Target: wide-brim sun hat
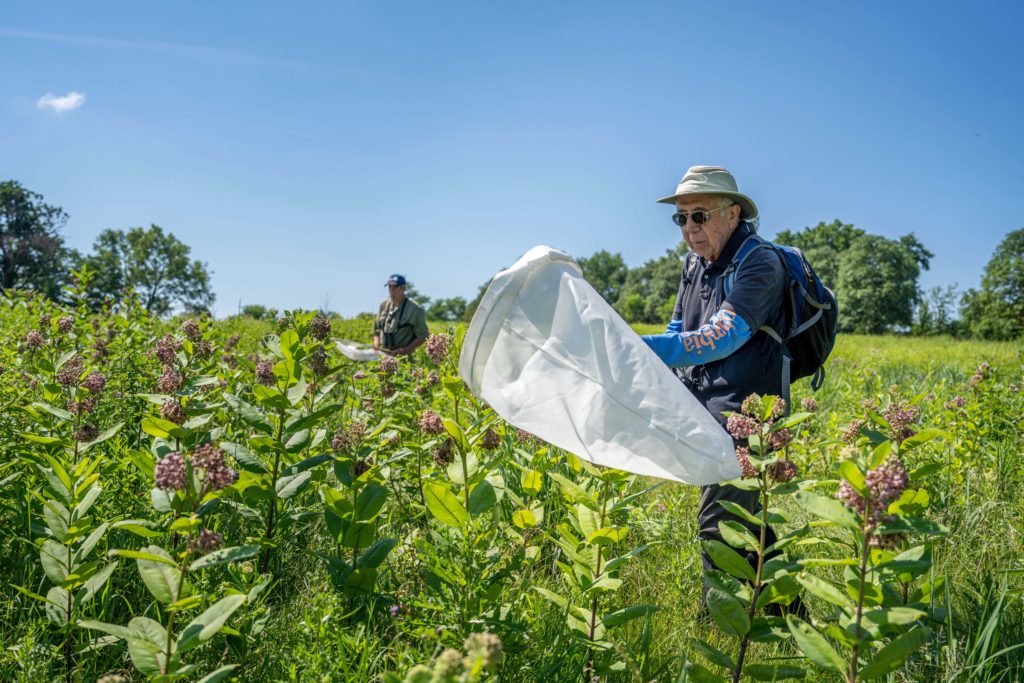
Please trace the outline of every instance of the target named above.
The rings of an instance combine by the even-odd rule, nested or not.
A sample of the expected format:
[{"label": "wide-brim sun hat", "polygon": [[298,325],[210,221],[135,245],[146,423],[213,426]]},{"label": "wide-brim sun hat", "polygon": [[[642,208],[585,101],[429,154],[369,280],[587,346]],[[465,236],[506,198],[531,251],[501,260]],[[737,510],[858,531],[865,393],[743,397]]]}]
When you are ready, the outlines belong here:
[{"label": "wide-brim sun hat", "polygon": [[738,191],[736,180],[728,170],[722,167],[710,166],[694,166],[689,168],[679,183],[674,194],[658,199],[658,203],[675,204],[680,197],[691,195],[710,195],[728,197],[737,203],[741,208],[740,219],[751,220],[758,218],[758,210],[753,200]]}]

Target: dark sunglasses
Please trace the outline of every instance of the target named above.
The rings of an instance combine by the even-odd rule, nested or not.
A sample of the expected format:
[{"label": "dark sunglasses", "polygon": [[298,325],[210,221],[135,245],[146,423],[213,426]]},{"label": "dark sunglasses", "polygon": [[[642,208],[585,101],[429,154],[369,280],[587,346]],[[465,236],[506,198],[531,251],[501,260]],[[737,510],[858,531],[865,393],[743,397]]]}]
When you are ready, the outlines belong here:
[{"label": "dark sunglasses", "polygon": [[729,208],[733,205],[731,204],[711,210],[700,210],[689,213],[683,212],[678,212],[672,215],[672,220],[679,226],[684,228],[687,223],[688,218],[692,218],[693,223],[697,225],[702,225],[706,223],[712,213]]}]

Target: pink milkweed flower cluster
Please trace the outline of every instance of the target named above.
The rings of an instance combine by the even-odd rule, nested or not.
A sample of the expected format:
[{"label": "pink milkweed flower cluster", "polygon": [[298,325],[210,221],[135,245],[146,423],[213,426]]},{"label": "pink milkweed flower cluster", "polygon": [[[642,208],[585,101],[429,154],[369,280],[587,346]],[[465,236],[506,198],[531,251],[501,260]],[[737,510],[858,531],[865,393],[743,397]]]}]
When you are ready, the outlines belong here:
[{"label": "pink milkweed flower cluster", "polygon": [[358,448],[361,444],[367,433],[367,426],[364,422],[355,421],[335,431],[331,443],[333,450],[337,452],[350,452]]},{"label": "pink milkweed flower cluster", "polygon": [[441,446],[433,451],[432,456],[435,463],[440,467],[446,467],[454,461],[454,440],[449,437]]},{"label": "pink milkweed flower cluster", "polygon": [[184,491],[186,487],[186,476],[185,463],[180,453],[173,452],[166,455],[155,464],[154,475],[156,487],[166,491]]},{"label": "pink milkweed flower cluster", "polygon": [[433,363],[438,364],[442,363],[447,355],[450,346],[453,338],[447,334],[435,334],[429,336],[425,344],[426,353]]},{"label": "pink milkweed flower cluster", "polygon": [[767,466],[766,471],[769,477],[775,481],[780,483],[784,483],[793,479],[797,473],[797,469],[794,463],[786,459],[781,459]]},{"label": "pink milkweed flower cluster", "polygon": [[99,431],[95,424],[82,424],[73,432],[73,438],[79,442],[86,443],[94,441],[99,435]]},{"label": "pink milkweed flower cluster", "polygon": [[183,405],[179,402],[172,399],[167,399],[162,405],[160,409],[160,416],[164,419],[179,425],[183,424],[188,418],[187,413]]},{"label": "pink milkweed flower cluster", "polygon": [[213,346],[211,342],[203,339],[200,339],[195,342],[193,347],[195,356],[202,359],[206,359],[212,356],[213,352]]},{"label": "pink milkweed flower cluster", "polygon": [[749,459],[750,452],[748,448],[742,446],[736,448],[735,454],[744,478],[758,478],[758,471]]},{"label": "pink milkweed flower cluster", "polygon": [[769,450],[781,450],[787,446],[792,440],[792,434],[788,428],[782,428],[770,433],[766,439]]},{"label": "pink milkweed flower cluster", "polygon": [[202,332],[198,323],[195,319],[186,319],[180,327],[180,332],[188,339],[193,342],[196,342],[200,340],[202,336]]},{"label": "pink milkweed flower cluster", "polygon": [[60,333],[65,334],[71,330],[73,326],[73,318],[69,316],[63,316],[58,319],[58,329]]},{"label": "pink milkweed flower cluster", "polygon": [[219,549],[223,544],[223,538],[221,534],[212,531],[204,528],[193,538],[189,545],[189,550],[200,555],[204,555]]},{"label": "pink milkweed flower cluster", "polygon": [[170,366],[174,364],[176,357],[176,352],[181,349],[182,343],[169,334],[166,334],[156,342],[154,349],[154,354],[161,363],[166,366]]},{"label": "pink milkweed flower cluster", "polygon": [[818,408],[818,405],[815,399],[810,397],[801,399],[801,406],[805,411],[810,412],[816,412]]},{"label": "pink milkweed flower cluster", "polygon": [[381,396],[386,399],[394,396],[397,391],[393,383],[385,381],[381,383],[380,390]]},{"label": "pink milkweed flower cluster", "polygon": [[353,379],[359,381],[357,380],[362,380],[366,378],[367,376],[366,372],[359,370],[360,371],[356,371],[353,375]]},{"label": "pink milkweed flower cluster", "polygon": [[26,341],[30,349],[37,349],[42,347],[46,344],[46,340],[40,332],[36,330],[32,330],[26,334]]},{"label": "pink milkweed flower cluster", "polygon": [[210,444],[204,444],[197,447],[192,455],[192,467],[203,471],[202,495],[208,492],[220,490],[229,486],[237,480],[238,473],[226,465],[222,450]]},{"label": "pink milkweed flower cluster", "polygon": [[859,419],[853,421],[846,426],[841,435],[841,439],[846,442],[850,443],[857,439],[864,424],[864,421]]},{"label": "pink milkweed flower cluster", "polygon": [[273,370],[273,363],[268,360],[260,360],[256,363],[255,372],[255,378],[257,383],[266,386],[273,386],[275,383],[275,378]]},{"label": "pink milkweed flower cluster", "polygon": [[76,354],[67,359],[67,360],[56,373],[56,379],[57,383],[63,386],[68,387],[76,386],[84,370],[84,360],[80,355]]},{"label": "pink milkweed flower cluster", "polygon": [[390,375],[396,372],[399,368],[399,362],[397,358],[389,355],[385,355],[380,359],[379,368],[380,366],[380,371],[386,375]]},{"label": "pink milkweed flower cluster", "polygon": [[323,341],[327,339],[331,332],[331,325],[329,319],[322,314],[318,312],[309,323],[309,332],[311,337],[318,341]]},{"label": "pink milkweed flower cluster", "polygon": [[94,411],[96,403],[96,398],[89,396],[85,396],[81,401],[69,400],[68,403],[68,411],[77,416],[91,413]]},{"label": "pink milkweed flower cluster", "polygon": [[165,366],[163,373],[157,382],[157,391],[160,393],[172,394],[182,387],[184,380],[183,375],[175,370],[170,366]]},{"label": "pink milkweed flower cluster", "polygon": [[445,430],[441,417],[435,411],[427,410],[422,413],[420,424],[420,428],[425,432],[429,434],[442,434]]},{"label": "pink milkweed flower cluster", "polygon": [[97,394],[101,392],[105,385],[106,381],[104,374],[98,371],[94,371],[90,373],[81,381],[80,386],[93,394]]},{"label": "pink milkweed flower cluster", "polygon": [[890,424],[889,436],[901,442],[914,435],[914,431],[910,429],[909,425],[917,419],[920,411],[916,406],[909,406],[906,401],[897,400],[889,403],[886,407],[884,414],[885,419]]},{"label": "pink milkweed flower cluster", "polygon": [[327,375],[329,371],[329,368],[327,362],[327,355],[323,347],[319,347],[310,354],[310,366],[315,376],[321,377]]},{"label": "pink milkweed flower cluster", "polygon": [[760,425],[754,418],[743,414],[735,413],[729,416],[726,426],[728,432],[736,439],[746,439],[755,434],[759,434]]},{"label": "pink milkweed flower cluster", "polygon": [[[843,503],[863,517],[871,529],[877,526],[889,504],[898,498],[906,488],[909,481],[907,473],[901,461],[895,456],[889,456],[884,463],[877,468],[868,471],[865,477],[865,484],[868,490],[868,498],[861,496],[851,484],[845,480],[841,483],[837,496]],[[870,512],[868,508],[870,498]]]}]

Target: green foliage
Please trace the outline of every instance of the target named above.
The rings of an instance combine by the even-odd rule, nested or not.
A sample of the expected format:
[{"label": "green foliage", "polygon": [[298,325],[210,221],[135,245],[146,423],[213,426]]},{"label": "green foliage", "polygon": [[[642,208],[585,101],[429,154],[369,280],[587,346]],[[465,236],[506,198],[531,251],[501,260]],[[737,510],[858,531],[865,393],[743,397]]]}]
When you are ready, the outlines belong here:
[{"label": "green foliage", "polygon": [[428,320],[448,322],[456,322],[462,320],[466,314],[468,305],[466,301],[463,297],[455,296],[457,297],[437,299],[433,300],[425,311]]},{"label": "green foliage", "polygon": [[[433,361],[422,351],[393,363],[353,364],[334,353],[330,337],[366,338],[370,320],[332,320],[328,330],[310,312],[292,311],[271,322],[242,316],[216,322],[156,319],[131,302],[93,314],[83,284],[67,293],[74,308],[61,308],[25,292],[0,301],[0,319],[10,342],[0,346],[0,439],[5,457],[0,459],[0,620],[0,678],[7,680],[98,679],[111,672],[134,679],[241,680],[662,680],[787,679],[828,680],[847,676],[855,659],[859,680],[889,675],[898,680],[1010,680],[1024,662],[1017,510],[1024,481],[1017,415],[1024,411],[1022,365],[1014,344],[961,344],[948,339],[840,336],[815,414],[795,408],[783,419],[768,396],[751,410],[764,429],[750,440],[749,459],[758,476],[735,483],[760,490],[765,507],[719,529],[723,539],[761,559],[751,565],[731,546],[715,540],[705,546],[720,569],[710,573],[709,622],[699,617],[701,569],[693,517],[698,491],[597,468],[515,429],[465,390],[456,369],[462,327],[444,325],[450,346]],[[867,492],[871,471],[893,454],[903,460],[911,482],[874,527],[836,496],[839,482]],[[202,459],[206,447],[216,447],[235,476],[210,480]],[[773,479],[783,458],[800,470],[790,482]],[[165,479],[173,453],[182,458],[182,480]],[[96,395],[84,380],[95,370],[107,378]],[[779,533],[775,547],[767,548],[761,530],[767,522]],[[892,421],[911,408],[918,410],[906,432]],[[781,617],[800,596],[810,613]],[[791,436],[782,450],[767,447],[786,428]],[[72,405],[96,397],[90,413]]]},{"label": "green foliage", "polygon": [[210,286],[210,274],[205,264],[189,258],[190,248],[175,237],[158,226],[152,225],[147,229],[138,226],[127,231],[108,229],[99,234],[93,246],[94,253],[84,258],[84,264],[96,274],[90,296],[95,305],[104,300],[121,301],[126,290],[134,291],[144,309],[157,316],[168,314],[174,305],[181,305],[186,311],[199,312],[206,311],[213,304],[214,296]]},{"label": "green foliage", "polygon": [[962,301],[962,314],[971,334],[980,338],[1000,340],[1017,339],[1024,335],[1024,227],[1009,233],[999,245],[984,270],[980,290],[969,289]]},{"label": "green foliage", "polygon": [[69,266],[77,254],[65,247],[60,231],[69,218],[62,208],[45,204],[42,195],[28,190],[15,180],[0,181],[0,288],[7,289],[15,288],[36,291],[52,299],[59,299],[69,274]]},{"label": "green foliage", "polygon": [[616,310],[630,323],[665,323],[670,318],[677,294],[685,255],[688,249],[683,241],[678,246],[669,250],[661,257],[647,261],[641,266],[630,270],[622,287]]},{"label": "green foliage", "polygon": [[605,250],[601,250],[588,257],[577,259],[584,277],[604,299],[614,306],[619,301],[622,288],[625,284],[629,270],[620,253],[612,254]]},{"label": "green foliage", "polygon": [[[915,308],[921,297],[918,288],[918,279],[922,269],[927,270],[932,255],[912,233],[895,240],[866,233],[862,230],[836,220],[799,231],[781,230],[774,238],[774,242],[801,248],[824,284],[834,290],[840,305],[840,330],[875,334],[894,329],[904,329],[911,326]],[[928,326],[933,324],[929,315]]]}]

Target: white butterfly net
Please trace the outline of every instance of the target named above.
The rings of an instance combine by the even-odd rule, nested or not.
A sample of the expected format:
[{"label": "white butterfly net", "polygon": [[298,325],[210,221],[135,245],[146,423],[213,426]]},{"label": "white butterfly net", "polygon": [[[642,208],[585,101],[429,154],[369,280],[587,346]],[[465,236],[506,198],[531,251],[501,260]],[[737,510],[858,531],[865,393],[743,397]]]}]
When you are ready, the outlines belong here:
[{"label": "white butterfly net", "polygon": [[537,245],[511,267],[497,274],[483,297],[465,338],[460,361],[460,373],[470,388],[508,422],[592,463],[638,474],[698,485],[722,482],[740,476],[731,438],[691,393],[583,277],[579,267],[567,253]]}]

